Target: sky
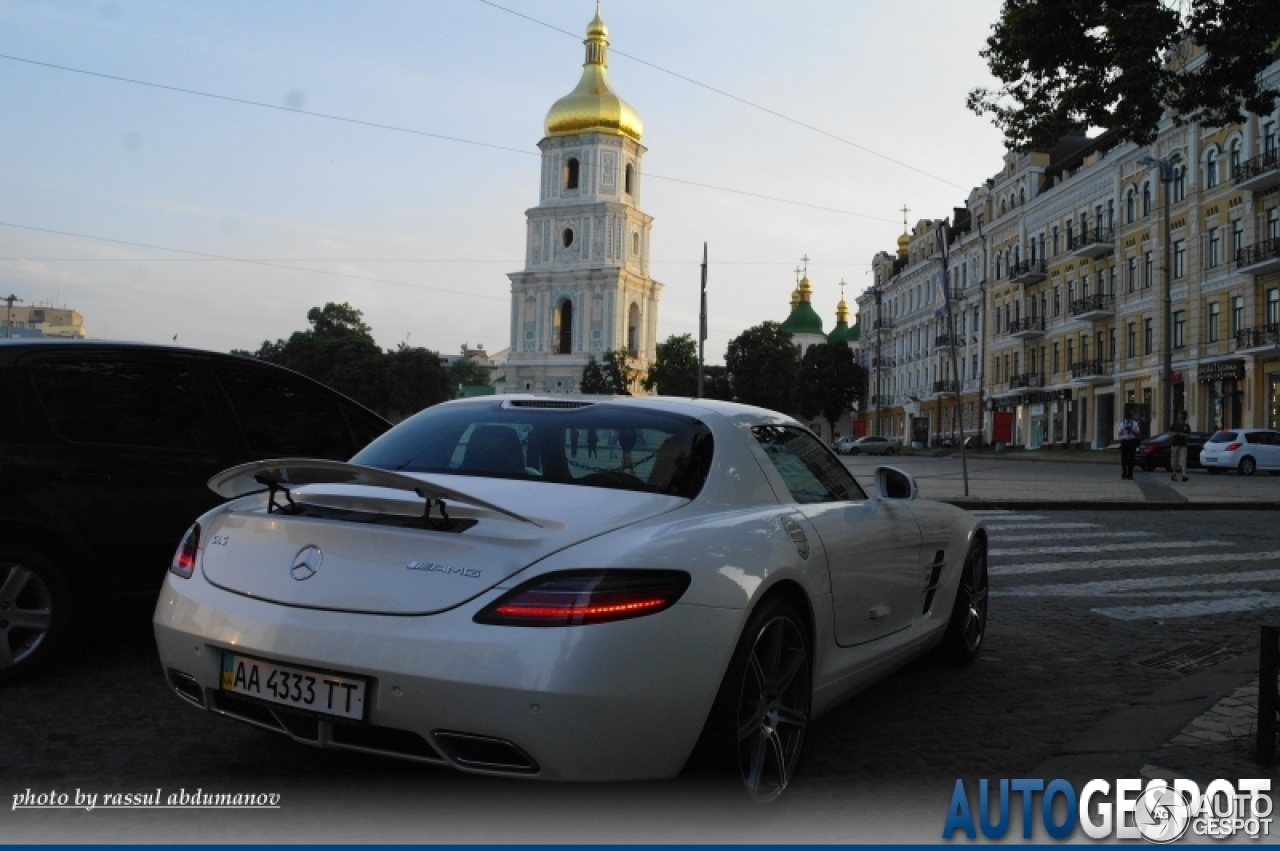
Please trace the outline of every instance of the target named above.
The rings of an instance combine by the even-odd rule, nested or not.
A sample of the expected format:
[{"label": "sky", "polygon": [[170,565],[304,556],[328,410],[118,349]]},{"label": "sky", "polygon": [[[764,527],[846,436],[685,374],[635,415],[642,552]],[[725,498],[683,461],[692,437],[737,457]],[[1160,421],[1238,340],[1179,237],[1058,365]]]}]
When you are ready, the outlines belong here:
[{"label": "sky", "polygon": [[[163,342],[214,350],[250,349],[307,327],[306,310],[332,300],[357,307],[384,348],[406,343],[447,353],[482,344],[492,353],[509,345],[509,273],[523,268],[526,209],[538,203],[538,143],[548,107],[577,83],[593,0],[492,0],[498,5],[572,33],[572,37],[478,0],[302,0],[177,2],[173,0],[0,1],[0,242],[0,295],[79,310],[91,337]],[[722,363],[728,341],[751,325],[786,318],[797,266],[806,255],[816,308],[830,331],[843,279],[848,303],[870,283],[869,263],[876,251],[894,251],[906,205],[911,219],[944,218],[1000,166],[1004,150],[999,131],[964,107],[968,90],[994,84],[979,53],[999,12],[999,0],[603,0],[612,49],[609,66],[612,85],[643,117],[646,154],[642,208],[654,217],[651,274],[662,283],[658,338],[696,332],[701,245],[710,246],[708,363]],[[160,88],[57,69],[48,64],[157,84]]]}]

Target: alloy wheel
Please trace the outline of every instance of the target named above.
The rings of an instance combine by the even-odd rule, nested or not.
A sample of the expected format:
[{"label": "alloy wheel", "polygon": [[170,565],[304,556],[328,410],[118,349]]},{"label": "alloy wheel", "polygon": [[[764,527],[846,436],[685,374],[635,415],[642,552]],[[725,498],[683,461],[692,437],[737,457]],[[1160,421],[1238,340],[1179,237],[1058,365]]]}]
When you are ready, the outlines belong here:
[{"label": "alloy wheel", "polygon": [[1256,470],[1256,461],[1250,456],[1245,456],[1239,463],[1238,469],[1240,474],[1250,476],[1254,474]]},{"label": "alloy wheel", "polygon": [[809,713],[810,685],[810,666],[808,648],[800,627],[792,617],[779,614],[763,624],[756,637],[748,658],[738,704],[737,723],[737,744],[739,767],[747,792],[758,802],[772,801],[785,790],[793,774],[800,752]]},{"label": "alloy wheel", "polygon": [[970,653],[976,652],[984,637],[987,618],[988,579],[985,548],[975,547],[971,552],[961,589],[966,610],[962,633],[965,648]]},{"label": "alloy wheel", "polygon": [[19,564],[0,564],[0,669],[16,666],[31,657],[47,639],[52,623],[52,593],[42,578],[32,570]]}]

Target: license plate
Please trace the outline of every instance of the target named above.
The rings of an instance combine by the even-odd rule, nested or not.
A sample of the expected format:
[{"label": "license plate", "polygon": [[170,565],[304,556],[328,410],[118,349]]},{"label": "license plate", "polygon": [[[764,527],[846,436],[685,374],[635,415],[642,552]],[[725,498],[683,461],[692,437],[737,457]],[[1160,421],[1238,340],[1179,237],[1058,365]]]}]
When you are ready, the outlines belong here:
[{"label": "license plate", "polygon": [[366,680],[359,678],[302,669],[228,652],[223,654],[220,687],[224,690],[296,708],[354,720],[363,720],[365,716]]}]

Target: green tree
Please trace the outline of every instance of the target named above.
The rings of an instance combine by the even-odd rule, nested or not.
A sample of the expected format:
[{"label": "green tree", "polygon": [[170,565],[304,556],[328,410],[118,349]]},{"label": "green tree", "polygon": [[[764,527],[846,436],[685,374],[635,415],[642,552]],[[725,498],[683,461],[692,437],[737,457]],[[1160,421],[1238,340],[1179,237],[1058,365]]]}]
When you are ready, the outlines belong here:
[{"label": "green tree", "polygon": [[491,374],[489,369],[473,359],[463,357],[451,364],[448,369],[450,382],[455,389],[458,385],[477,386],[489,386],[491,382]]},{"label": "green tree", "polygon": [[600,364],[592,354],[584,368],[580,383],[580,392],[587,394],[606,394],[610,392],[609,385]]},{"label": "green tree", "polygon": [[[1179,122],[1200,122],[1213,128],[1242,121],[1246,111],[1258,114],[1272,113],[1280,91],[1260,85],[1259,74],[1275,59],[1280,30],[1280,3],[1270,0],[1006,0],[982,55],[1001,84],[997,90],[975,89],[968,96],[968,106],[980,115],[990,114],[1011,149],[1050,149],[1061,137],[1091,127],[1111,128],[1122,138],[1144,146],[1154,141],[1162,114],[1168,109]],[[1191,68],[1186,64],[1199,53],[1198,47],[1208,51],[1203,61]]]},{"label": "green tree", "polygon": [[821,415],[828,423],[833,434],[837,423],[850,408],[852,403],[860,399],[865,385],[865,372],[854,360],[852,351],[846,344],[816,344],[807,350],[800,363],[796,399],[796,408],[806,420]]},{"label": "green tree", "polygon": [[666,342],[657,344],[655,361],[646,374],[643,384],[646,391],[652,391],[656,388],[659,393],[670,396],[694,397],[697,391],[697,346],[691,334],[668,337]]},{"label": "green tree", "polygon": [[626,350],[619,349],[605,353],[602,368],[604,378],[608,387],[606,391],[617,395],[631,395],[633,385],[638,375],[638,370],[630,366],[630,357]]},{"label": "green tree", "polygon": [[733,389],[730,382],[727,367],[720,365],[709,365],[704,367],[704,398],[726,401],[734,401]]},{"label": "green tree", "polygon": [[374,342],[370,327],[363,322],[362,313],[348,304],[327,303],[321,308],[313,308],[306,313],[311,329],[293,333],[287,340],[265,341],[253,356],[294,370],[325,384],[388,418],[403,417],[453,396],[448,373],[434,352],[402,345],[394,352],[385,352]]},{"label": "green tree", "polygon": [[777,322],[766,322],[748,329],[729,343],[725,358],[733,392],[737,401],[789,414],[793,407],[793,394],[799,370],[799,359],[790,335]]}]

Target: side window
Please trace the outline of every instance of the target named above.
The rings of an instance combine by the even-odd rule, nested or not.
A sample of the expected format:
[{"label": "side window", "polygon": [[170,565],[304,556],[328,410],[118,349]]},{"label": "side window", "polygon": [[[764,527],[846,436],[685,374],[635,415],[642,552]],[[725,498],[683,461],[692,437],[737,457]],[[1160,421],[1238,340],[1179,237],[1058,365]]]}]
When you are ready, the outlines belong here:
[{"label": "side window", "polygon": [[361,449],[383,434],[390,428],[389,424],[370,412],[350,406],[343,408],[349,425],[353,433],[357,450]]},{"label": "side window", "polygon": [[214,371],[229,400],[251,453],[258,458],[306,457],[346,461],[355,452],[342,412],[336,403],[289,377],[275,374],[272,369],[215,364]]},{"label": "side window", "polygon": [[102,360],[51,360],[35,364],[31,371],[35,391],[56,433],[74,443],[194,450],[210,449],[209,419],[200,398],[195,378],[185,365],[176,361]]},{"label": "side window", "polygon": [[31,423],[32,415],[28,413],[24,401],[19,395],[19,385],[13,369],[0,368],[0,400],[4,400],[0,407],[0,445],[14,444],[31,442],[33,428],[39,428]]},{"label": "side window", "polygon": [[796,502],[803,504],[867,499],[865,493],[840,461],[811,434],[795,427],[773,426],[759,426],[752,429],[753,434],[780,475]]}]

